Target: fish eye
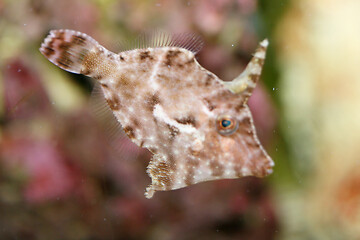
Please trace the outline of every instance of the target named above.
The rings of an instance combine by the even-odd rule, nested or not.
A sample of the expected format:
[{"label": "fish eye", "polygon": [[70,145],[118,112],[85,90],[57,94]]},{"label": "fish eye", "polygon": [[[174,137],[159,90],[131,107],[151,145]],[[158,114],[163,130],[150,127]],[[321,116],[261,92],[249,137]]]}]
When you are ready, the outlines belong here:
[{"label": "fish eye", "polygon": [[238,126],[238,122],[232,117],[228,115],[220,115],[216,120],[216,127],[218,132],[222,135],[229,135],[233,133],[237,130]]}]

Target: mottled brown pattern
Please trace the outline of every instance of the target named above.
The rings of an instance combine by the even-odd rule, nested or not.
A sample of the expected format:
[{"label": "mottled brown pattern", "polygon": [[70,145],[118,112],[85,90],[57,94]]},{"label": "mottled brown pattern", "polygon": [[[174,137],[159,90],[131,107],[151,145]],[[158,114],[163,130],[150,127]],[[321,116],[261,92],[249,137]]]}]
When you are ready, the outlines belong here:
[{"label": "mottled brown pattern", "polygon": [[59,49],[61,49],[63,51],[62,54],[68,54],[67,50],[72,46],[72,44],[67,42],[63,42],[59,45]]},{"label": "mottled brown pattern", "polygon": [[[72,30],[56,30],[51,32],[40,48],[41,53],[52,62],[65,70],[90,76],[99,81],[107,103],[129,138],[140,147],[146,147],[154,155],[147,169],[152,184],[147,188],[146,197],[151,198],[155,191],[178,189],[196,183],[216,179],[235,178],[249,175],[261,177],[271,173],[273,162],[264,150],[256,136],[250,112],[246,103],[253,90],[261,71],[268,42],[263,41],[243,74],[230,82],[223,82],[215,75],[200,66],[196,60],[193,51],[199,49],[201,43],[189,37],[190,44],[171,35],[169,46],[146,45],[146,49],[135,49],[115,54],[107,50],[87,35]],[[236,123],[237,129],[225,135],[218,131],[218,117],[226,114]],[[151,43],[162,42],[163,36],[159,38],[154,37]],[[188,50],[182,46],[191,46]]]},{"label": "mottled brown pattern", "polygon": [[147,59],[152,60],[154,59],[153,56],[151,56],[149,51],[147,50],[140,52],[139,55],[140,60],[144,60]]},{"label": "mottled brown pattern", "polygon": [[65,52],[62,53],[57,62],[59,65],[65,68],[70,68],[71,65],[73,65],[73,61],[69,58],[67,53]]},{"label": "mottled brown pattern", "polygon": [[120,110],[121,106],[121,103],[119,98],[115,95],[114,94],[112,98],[107,98],[106,100],[110,108],[114,111]]},{"label": "mottled brown pattern", "polygon": [[81,36],[73,35],[72,38],[71,42],[72,44],[84,46],[86,44],[85,41],[86,43],[86,38]]},{"label": "mottled brown pattern", "polygon": [[129,126],[127,126],[123,128],[125,133],[127,134],[130,139],[136,138],[135,137],[135,135],[133,127]]},{"label": "mottled brown pattern", "polygon": [[64,42],[59,45],[60,53],[60,55],[58,59],[57,58],[57,63],[61,66],[65,68],[69,68],[72,64],[73,66],[73,62],[70,57],[70,54],[67,52],[71,45],[72,44]]},{"label": "mottled brown pattern", "polygon": [[64,40],[64,37],[65,33],[63,32],[57,32],[56,37],[55,35],[55,39],[62,40]]},{"label": "mottled brown pattern", "polygon": [[132,121],[131,121],[133,124],[135,128],[136,128],[140,127],[140,123],[139,122],[136,118],[132,118]]},{"label": "mottled brown pattern", "polygon": [[178,123],[183,124],[189,124],[195,127],[196,127],[196,120],[194,116],[192,115],[188,115],[190,116],[187,116],[183,118],[177,118],[175,119]]},{"label": "mottled brown pattern", "polygon": [[249,77],[250,78],[252,82],[257,82],[259,77],[259,75],[254,74],[250,74]]},{"label": "mottled brown pattern", "polygon": [[236,112],[241,112],[244,108],[244,104],[243,103],[239,103],[234,107],[236,108],[234,108]]},{"label": "mottled brown pattern", "polygon": [[44,55],[48,58],[54,54],[55,54],[55,51],[50,47],[45,47],[44,50],[45,48]]},{"label": "mottled brown pattern", "polygon": [[170,138],[170,139],[174,139],[175,138],[178,133],[179,135],[179,129],[177,127],[169,125],[168,123],[167,126],[169,130],[170,136],[169,134]]},{"label": "mottled brown pattern", "polygon": [[149,94],[147,98],[146,99],[146,104],[147,108],[151,113],[153,110],[155,105],[160,103],[160,100],[157,93],[153,94]]},{"label": "mottled brown pattern", "polygon": [[173,62],[176,57],[181,53],[179,50],[173,51],[174,50],[169,50],[166,55],[164,65],[167,66],[173,66]]}]

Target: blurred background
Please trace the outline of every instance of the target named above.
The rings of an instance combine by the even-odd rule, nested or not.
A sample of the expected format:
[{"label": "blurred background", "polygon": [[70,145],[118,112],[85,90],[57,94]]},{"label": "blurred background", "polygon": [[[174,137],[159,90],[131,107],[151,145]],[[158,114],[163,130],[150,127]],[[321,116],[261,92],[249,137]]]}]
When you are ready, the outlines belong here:
[{"label": "blurred background", "polygon": [[[176,0],[90,0],[0,0],[0,239],[63,239],[95,240],[100,239],[248,239],[360,239],[360,1],[356,0],[271,0]],[[249,103],[261,142],[275,161],[274,173],[265,179],[249,178],[208,182],[169,192],[158,192],[151,201],[144,198],[144,191],[150,180],[145,171],[151,154],[123,138],[117,150],[109,146],[106,134],[98,120],[92,116],[89,105],[92,83],[90,79],[63,71],[46,60],[38,50],[43,39],[51,29],[69,28],[89,34],[107,48],[115,52],[120,51],[122,42],[130,42],[142,32],[157,29],[181,32],[194,32],[203,38],[205,45],[197,57],[200,64],[224,80],[231,80],[240,74],[260,41],[266,37],[271,41],[263,75]]]}]

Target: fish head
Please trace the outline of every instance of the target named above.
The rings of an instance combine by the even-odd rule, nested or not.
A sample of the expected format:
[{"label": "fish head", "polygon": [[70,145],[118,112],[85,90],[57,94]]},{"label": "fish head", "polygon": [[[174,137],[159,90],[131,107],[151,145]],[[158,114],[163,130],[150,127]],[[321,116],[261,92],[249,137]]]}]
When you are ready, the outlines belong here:
[{"label": "fish head", "polygon": [[155,106],[154,115],[158,117],[158,125],[168,130],[162,131],[160,139],[168,139],[155,154],[148,168],[148,173],[152,179],[152,184],[147,190],[147,197],[151,197],[155,190],[173,190],[201,182],[219,179],[230,179],[248,176],[264,177],[272,172],[273,162],[261,145],[256,135],[250,110],[240,95],[233,93],[224,87],[214,95],[205,97],[198,94],[192,98],[197,100],[193,102],[191,110],[182,118],[178,115],[165,121],[160,120],[171,115],[171,111],[167,112],[161,105]]},{"label": "fish head", "polygon": [[[162,131],[173,139],[163,145],[154,156],[148,167],[148,173],[152,179],[152,183],[147,189],[146,195],[149,199],[156,190],[169,190],[181,188],[196,183],[218,179],[228,179],[249,176],[264,177],[272,172],[273,162],[258,140],[250,111],[247,102],[259,79],[264,62],[268,42],[265,38],[260,44],[253,57],[243,72],[232,81],[228,82],[223,81],[213,74],[202,68],[197,64],[193,64],[189,74],[185,73],[181,74],[183,84],[196,82],[196,85],[191,85],[186,91],[182,91],[181,102],[175,102],[167,101],[168,106],[158,104],[154,109],[154,115],[157,120],[157,125],[161,126],[162,121],[166,123],[163,129],[168,128],[170,132]],[[165,135],[161,137],[166,140]]]}]

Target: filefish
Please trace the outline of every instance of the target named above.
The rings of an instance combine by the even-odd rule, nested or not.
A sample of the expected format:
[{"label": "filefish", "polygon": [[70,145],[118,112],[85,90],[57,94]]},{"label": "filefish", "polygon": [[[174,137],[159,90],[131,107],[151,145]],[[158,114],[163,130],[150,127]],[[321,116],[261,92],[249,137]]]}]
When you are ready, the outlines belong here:
[{"label": "filefish", "polygon": [[96,80],[111,111],[129,138],[138,146],[148,149],[153,155],[146,171],[151,178],[151,183],[146,189],[145,196],[151,199],[156,191],[164,191],[177,189],[201,182],[218,179],[232,179],[247,176],[265,177],[272,172],[273,162],[258,140],[252,118],[247,102],[259,79],[264,63],[268,40],[262,40],[247,67],[238,77],[231,81],[222,81],[214,74],[204,68],[197,62],[195,55],[201,48],[203,44],[198,37],[186,34],[172,34],[160,33],[145,37],[141,40],[138,48],[124,51],[117,54],[109,51],[88,35],[72,30],[52,30],[41,45],[40,51],[50,62],[67,71],[88,76]]}]

